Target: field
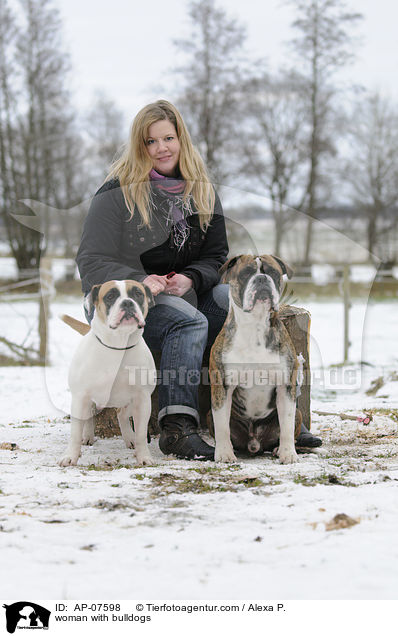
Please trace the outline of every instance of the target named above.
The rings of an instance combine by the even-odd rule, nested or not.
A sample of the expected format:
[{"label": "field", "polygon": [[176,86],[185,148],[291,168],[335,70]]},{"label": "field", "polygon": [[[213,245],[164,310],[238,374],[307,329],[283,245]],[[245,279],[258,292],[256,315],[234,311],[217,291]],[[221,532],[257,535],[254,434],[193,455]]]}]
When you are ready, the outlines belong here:
[{"label": "field", "polygon": [[[67,367],[79,337],[57,318],[62,312],[82,317],[81,303],[70,297],[52,302],[50,325],[50,356],[46,367],[0,367],[2,398],[0,421],[0,528],[2,541],[3,599],[34,596],[49,599],[87,598],[240,599],[396,599],[398,591],[398,547],[395,534],[398,526],[398,333],[396,328],[397,300],[373,303],[357,300],[351,310],[351,365],[344,367],[334,366],[342,361],[341,301],[306,301],[312,316],[313,430],[324,439],[322,448],[300,455],[298,464],[284,467],[270,454],[254,459],[241,459],[234,465],[180,461],[161,455],[156,438],[150,443],[156,465],[145,468],[134,468],[134,453],[124,447],[121,438],[103,439],[84,449],[77,467],[61,468],[56,465],[69,437],[69,396],[66,383]],[[2,304],[0,326],[2,334],[21,343],[30,328],[33,335],[38,305],[32,302]],[[367,412],[374,418],[367,424],[337,416],[339,412],[363,417]],[[372,382],[382,377],[375,395],[365,395]]]}]

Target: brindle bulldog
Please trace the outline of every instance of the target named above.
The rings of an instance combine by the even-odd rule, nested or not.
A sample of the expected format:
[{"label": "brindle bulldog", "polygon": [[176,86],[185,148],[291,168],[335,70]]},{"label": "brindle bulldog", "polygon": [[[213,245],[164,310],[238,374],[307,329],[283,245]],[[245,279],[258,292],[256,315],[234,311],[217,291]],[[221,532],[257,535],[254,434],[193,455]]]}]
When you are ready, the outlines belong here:
[{"label": "brindle bulldog", "polygon": [[236,460],[233,448],[255,455],[280,445],[277,452],[281,463],[293,463],[298,460],[295,448],[295,437],[299,434],[301,423],[301,414],[296,408],[296,393],[299,362],[291,339],[278,314],[280,297],[283,285],[283,275],[292,276],[292,269],[278,257],[267,255],[258,256],[242,255],[230,259],[221,267],[221,282],[230,284],[230,309],[222,330],[217,337],[211,351],[209,369],[211,386],[212,412],[216,444],[215,461],[232,462]]}]

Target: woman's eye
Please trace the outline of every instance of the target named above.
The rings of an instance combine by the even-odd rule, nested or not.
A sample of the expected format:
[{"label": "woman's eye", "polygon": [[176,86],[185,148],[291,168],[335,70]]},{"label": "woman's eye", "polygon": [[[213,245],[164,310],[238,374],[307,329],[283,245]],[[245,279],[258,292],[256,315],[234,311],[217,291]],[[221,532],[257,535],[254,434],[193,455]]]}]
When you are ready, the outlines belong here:
[{"label": "woman's eye", "polygon": [[154,140],[147,140],[146,144],[148,145],[152,144]]},{"label": "woman's eye", "polygon": [[170,141],[174,139],[174,137],[173,136],[169,136],[165,139],[168,141]]}]

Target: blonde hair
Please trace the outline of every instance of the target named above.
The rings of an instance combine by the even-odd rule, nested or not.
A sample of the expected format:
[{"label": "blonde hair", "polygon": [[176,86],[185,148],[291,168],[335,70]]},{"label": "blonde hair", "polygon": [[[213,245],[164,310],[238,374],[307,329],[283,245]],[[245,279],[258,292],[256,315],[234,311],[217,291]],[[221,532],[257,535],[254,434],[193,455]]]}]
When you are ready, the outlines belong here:
[{"label": "blonde hair", "polygon": [[194,146],[182,117],[178,110],[169,102],[165,100],[159,100],[146,106],[139,111],[132,124],[129,140],[119,158],[114,161],[106,180],[118,177],[126,205],[132,217],[136,206],[144,225],[150,226],[151,218],[151,195],[149,175],[152,168],[152,162],[146,148],[150,125],[162,120],[168,120],[174,125],[180,145],[179,166],[180,173],[185,182],[184,201],[191,195],[199,216],[200,225],[202,229],[207,229],[213,213],[215,201],[215,193],[202,158]]}]

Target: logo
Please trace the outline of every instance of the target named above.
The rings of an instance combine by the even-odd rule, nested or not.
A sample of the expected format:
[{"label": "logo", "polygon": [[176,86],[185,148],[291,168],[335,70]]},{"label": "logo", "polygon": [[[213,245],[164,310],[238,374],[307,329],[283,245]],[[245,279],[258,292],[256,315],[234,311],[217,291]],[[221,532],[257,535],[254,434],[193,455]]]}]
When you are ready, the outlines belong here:
[{"label": "logo", "polygon": [[6,626],[9,633],[13,634],[17,628],[20,629],[48,629],[49,619],[51,612],[45,608],[39,605],[29,601],[22,601],[8,605],[4,604],[3,606],[6,611]]}]

